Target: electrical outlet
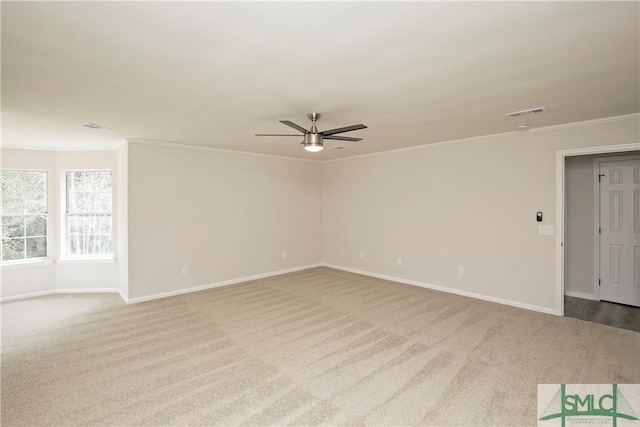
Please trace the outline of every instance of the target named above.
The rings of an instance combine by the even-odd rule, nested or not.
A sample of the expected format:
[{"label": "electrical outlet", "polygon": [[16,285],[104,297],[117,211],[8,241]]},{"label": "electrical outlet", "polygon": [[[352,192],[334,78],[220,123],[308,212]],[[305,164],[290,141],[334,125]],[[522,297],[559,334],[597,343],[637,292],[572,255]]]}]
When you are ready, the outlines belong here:
[{"label": "electrical outlet", "polygon": [[399,257],[397,259],[397,265],[400,266],[402,265],[402,259],[403,258]]},{"label": "electrical outlet", "polygon": [[361,250],[359,253],[359,258],[362,259],[364,258],[364,254]]},{"label": "electrical outlet", "polygon": [[188,273],[188,266],[182,266],[181,271],[182,275],[187,275]]},{"label": "electrical outlet", "polygon": [[286,259],[287,257],[287,253],[288,252],[284,251],[282,253],[282,259]]},{"label": "electrical outlet", "polygon": [[464,267],[462,266],[458,266],[458,275],[463,276],[464,274]]}]

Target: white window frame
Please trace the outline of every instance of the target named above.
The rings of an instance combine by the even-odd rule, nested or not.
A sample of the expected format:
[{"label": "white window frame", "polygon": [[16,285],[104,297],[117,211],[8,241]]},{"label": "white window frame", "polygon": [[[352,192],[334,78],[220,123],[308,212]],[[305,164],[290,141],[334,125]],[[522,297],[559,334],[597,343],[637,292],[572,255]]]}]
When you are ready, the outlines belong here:
[{"label": "white window frame", "polygon": [[[107,168],[91,168],[89,169],[71,169],[63,171],[61,177],[61,195],[62,207],[61,212],[64,218],[62,222],[61,242],[63,258],[58,262],[102,262],[115,260],[115,253],[114,212],[114,176],[113,169]],[[70,217],[73,213],[69,213],[68,199],[69,195],[68,180],[68,174],[76,172],[110,172],[112,181],[111,190],[111,210],[109,214],[111,221],[111,236],[112,242],[111,249],[111,253],[102,255],[72,255],[70,245],[69,221]],[[94,212],[92,213],[81,213],[85,215],[106,215],[102,212]]]},{"label": "white window frame", "polygon": [[[45,197],[45,210],[43,213],[31,214],[11,214],[6,216],[14,215],[15,216],[44,215],[45,219],[45,232],[44,236],[29,236],[32,237],[44,237],[45,241],[45,255],[40,257],[25,258],[10,260],[4,260],[0,256],[0,265],[4,267],[24,265],[34,265],[44,263],[52,263],[49,258],[50,248],[50,241],[49,236],[50,232],[49,215],[49,176],[48,171],[40,169],[0,168],[0,171],[33,172],[43,173],[45,177],[44,183],[45,185],[44,191]],[[26,256],[26,233],[23,237],[25,240],[25,245],[24,250]],[[3,211],[1,216],[5,216]],[[4,235],[0,236],[4,239]],[[0,246],[0,252],[2,249]]]}]

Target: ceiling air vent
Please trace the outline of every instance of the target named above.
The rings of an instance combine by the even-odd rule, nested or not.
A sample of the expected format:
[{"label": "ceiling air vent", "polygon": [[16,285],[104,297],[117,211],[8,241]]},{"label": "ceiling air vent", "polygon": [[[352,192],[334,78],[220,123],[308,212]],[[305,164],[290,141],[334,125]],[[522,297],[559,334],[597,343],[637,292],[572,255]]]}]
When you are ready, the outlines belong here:
[{"label": "ceiling air vent", "polygon": [[535,114],[539,114],[545,112],[544,107],[537,107],[539,108],[534,108],[526,110],[519,111],[506,114],[508,116],[512,118],[515,118],[528,115]]}]

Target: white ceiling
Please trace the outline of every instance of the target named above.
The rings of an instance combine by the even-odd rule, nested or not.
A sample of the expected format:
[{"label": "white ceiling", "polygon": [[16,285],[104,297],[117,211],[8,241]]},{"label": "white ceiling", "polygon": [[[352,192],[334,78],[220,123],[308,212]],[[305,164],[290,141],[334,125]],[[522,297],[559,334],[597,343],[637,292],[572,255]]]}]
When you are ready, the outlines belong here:
[{"label": "white ceiling", "polygon": [[[525,120],[533,128],[638,113],[640,109],[640,2],[595,2],[257,2],[2,2],[2,140],[3,145],[67,149],[116,147],[124,139],[166,142],[323,160],[477,136],[515,131],[516,124]],[[277,120],[290,120],[308,128],[307,112],[321,112],[320,130],[364,122],[369,128],[341,135],[364,138],[356,143],[325,142],[325,146],[348,145],[348,149],[309,154],[298,145],[302,138],[254,137],[253,133],[293,133]],[[547,113],[518,120],[504,116],[507,112],[545,106]],[[88,130],[79,125],[92,121],[113,130]]]}]

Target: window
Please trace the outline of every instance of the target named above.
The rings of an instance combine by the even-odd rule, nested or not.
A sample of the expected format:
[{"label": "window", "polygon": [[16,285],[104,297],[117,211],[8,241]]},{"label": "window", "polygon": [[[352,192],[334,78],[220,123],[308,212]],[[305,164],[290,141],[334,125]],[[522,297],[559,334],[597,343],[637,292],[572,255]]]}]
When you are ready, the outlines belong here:
[{"label": "window", "polygon": [[47,173],[43,171],[21,170],[0,170],[2,185],[1,213],[2,229],[1,262],[15,261],[47,257]]},{"label": "window", "polygon": [[72,257],[80,257],[84,258],[97,257],[107,257],[112,255],[112,172],[107,170],[91,170],[89,171],[70,171],[66,173],[67,235],[67,256]]}]

